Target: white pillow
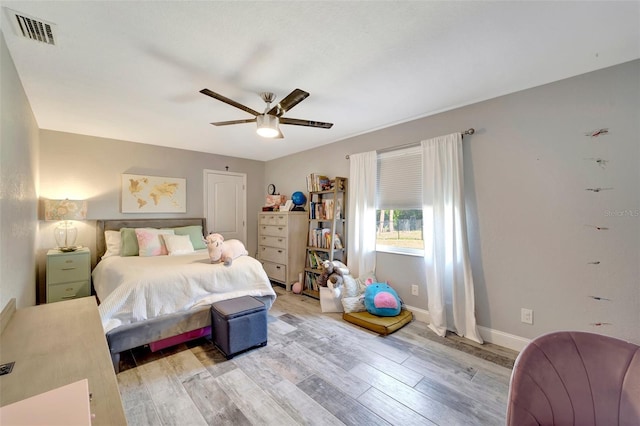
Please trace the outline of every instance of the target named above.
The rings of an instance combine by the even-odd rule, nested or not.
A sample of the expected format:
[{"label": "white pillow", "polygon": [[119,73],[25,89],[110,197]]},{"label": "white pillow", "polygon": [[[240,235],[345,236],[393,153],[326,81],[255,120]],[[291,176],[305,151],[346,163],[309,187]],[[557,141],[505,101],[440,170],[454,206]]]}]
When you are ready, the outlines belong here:
[{"label": "white pillow", "polygon": [[139,256],[143,257],[150,256],[167,255],[168,252],[163,240],[160,237],[161,235],[174,234],[174,230],[170,229],[140,228],[136,228],[135,231],[139,248]]},{"label": "white pillow", "polygon": [[343,282],[344,288],[343,293],[343,297],[355,297],[361,294],[360,290],[359,285],[355,279],[351,275],[345,274],[347,275],[343,275]]},{"label": "white pillow", "polygon": [[374,283],[379,282],[377,278],[376,277],[374,272],[367,272],[367,273],[358,277],[356,281],[357,281],[358,285],[358,292],[363,294],[366,289],[367,285],[367,281],[369,281],[369,283]]},{"label": "white pillow", "polygon": [[101,259],[104,259],[108,257],[115,256],[120,256],[121,239],[121,235],[120,231],[108,230],[104,232],[105,238],[106,251]]},{"label": "white pillow", "polygon": [[180,255],[192,253],[194,252],[194,248],[189,235],[162,235],[163,239],[168,251],[168,255]]},{"label": "white pillow", "polygon": [[364,295],[353,297],[343,297],[341,301],[345,313],[362,312],[366,311],[364,303]]}]

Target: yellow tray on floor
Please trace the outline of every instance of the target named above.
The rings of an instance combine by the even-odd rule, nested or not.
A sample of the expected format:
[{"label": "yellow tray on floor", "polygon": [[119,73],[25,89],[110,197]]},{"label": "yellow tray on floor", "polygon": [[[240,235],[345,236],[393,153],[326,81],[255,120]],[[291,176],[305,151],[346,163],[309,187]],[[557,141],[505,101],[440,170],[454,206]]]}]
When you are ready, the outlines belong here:
[{"label": "yellow tray on floor", "polygon": [[413,315],[411,311],[403,309],[397,316],[391,317],[384,317],[372,315],[368,312],[363,312],[343,313],[343,319],[347,321],[367,329],[378,333],[382,335],[387,335],[394,332],[413,320]]}]

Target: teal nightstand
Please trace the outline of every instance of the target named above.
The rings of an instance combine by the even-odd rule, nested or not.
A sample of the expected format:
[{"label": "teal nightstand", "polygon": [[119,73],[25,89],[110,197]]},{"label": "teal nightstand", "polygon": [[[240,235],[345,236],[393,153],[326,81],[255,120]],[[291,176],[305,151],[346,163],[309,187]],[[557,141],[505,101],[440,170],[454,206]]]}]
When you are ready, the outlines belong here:
[{"label": "teal nightstand", "polygon": [[56,249],[49,250],[47,254],[46,279],[46,302],[48,303],[89,296],[91,291],[90,260],[90,250],[85,247],[72,252],[62,252]]}]

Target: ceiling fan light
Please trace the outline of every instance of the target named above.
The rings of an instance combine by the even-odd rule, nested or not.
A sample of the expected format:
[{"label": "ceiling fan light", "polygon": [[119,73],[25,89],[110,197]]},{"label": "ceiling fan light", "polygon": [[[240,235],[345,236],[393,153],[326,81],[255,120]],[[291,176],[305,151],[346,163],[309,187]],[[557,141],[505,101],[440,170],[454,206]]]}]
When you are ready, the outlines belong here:
[{"label": "ceiling fan light", "polygon": [[280,132],[278,126],[279,122],[279,118],[277,116],[266,114],[261,114],[256,117],[257,125],[257,131],[258,135],[268,138],[273,138],[278,136]]}]

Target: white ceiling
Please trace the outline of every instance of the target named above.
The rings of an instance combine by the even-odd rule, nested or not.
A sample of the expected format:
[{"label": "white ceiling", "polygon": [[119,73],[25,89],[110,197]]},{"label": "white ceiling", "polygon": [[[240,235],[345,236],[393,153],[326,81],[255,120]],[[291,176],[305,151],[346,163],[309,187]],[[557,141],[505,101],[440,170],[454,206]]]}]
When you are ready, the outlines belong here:
[{"label": "white ceiling", "polygon": [[[639,58],[640,54],[640,1],[615,2],[449,2],[339,2],[31,1],[1,1],[1,5],[55,24],[56,47],[19,38],[3,9],[1,28],[40,128],[261,160],[269,160],[398,123]],[[215,128],[209,122],[251,118],[250,114],[198,93],[205,87],[262,112],[264,104],[257,93],[272,90],[280,100],[296,87],[312,94],[284,116],[336,123],[331,130],[281,125],[285,138],[273,141],[256,136],[254,123]]]}]

